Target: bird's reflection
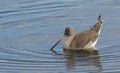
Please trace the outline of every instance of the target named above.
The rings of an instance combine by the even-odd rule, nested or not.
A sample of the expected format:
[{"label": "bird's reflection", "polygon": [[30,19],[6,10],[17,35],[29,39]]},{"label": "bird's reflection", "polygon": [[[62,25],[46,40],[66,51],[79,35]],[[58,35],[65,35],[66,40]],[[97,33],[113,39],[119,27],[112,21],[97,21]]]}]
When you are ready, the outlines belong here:
[{"label": "bird's reflection", "polygon": [[[89,68],[91,65],[91,67],[94,66],[96,70],[95,70],[91,72],[90,70],[90,73],[101,73],[102,69],[102,65],[100,61],[100,58],[98,49],[94,47],[95,48],[90,48],[86,50],[81,49],[83,50],[63,50],[65,54],[65,58],[67,59],[66,64],[67,68],[70,70],[70,69],[74,69],[76,67],[80,67],[78,66],[85,67]],[[64,55],[62,54],[61,54],[55,51],[56,50],[50,50],[57,55]]]},{"label": "bird's reflection", "polygon": [[77,66],[93,66],[97,68],[96,72],[97,70],[97,73],[98,73],[102,71],[102,63],[101,65],[100,60],[99,51],[95,48],[89,48],[89,50],[64,50],[64,52],[66,55],[67,63],[67,67],[68,69],[72,69],[76,67]]}]

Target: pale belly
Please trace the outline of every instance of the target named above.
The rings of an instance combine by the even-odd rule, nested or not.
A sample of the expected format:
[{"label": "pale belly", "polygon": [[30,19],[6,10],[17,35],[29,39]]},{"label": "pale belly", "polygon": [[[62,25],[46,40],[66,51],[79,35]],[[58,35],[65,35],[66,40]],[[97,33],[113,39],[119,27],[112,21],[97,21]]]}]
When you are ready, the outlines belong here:
[{"label": "pale belly", "polygon": [[90,41],[86,46],[83,47],[85,48],[90,48],[95,47],[96,44],[98,40],[98,37],[94,42]]}]

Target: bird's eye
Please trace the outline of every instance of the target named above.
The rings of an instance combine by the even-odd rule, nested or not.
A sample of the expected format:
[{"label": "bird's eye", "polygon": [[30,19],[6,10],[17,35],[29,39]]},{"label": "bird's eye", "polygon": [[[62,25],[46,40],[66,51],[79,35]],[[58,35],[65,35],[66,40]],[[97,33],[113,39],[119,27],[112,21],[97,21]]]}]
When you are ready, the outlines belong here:
[{"label": "bird's eye", "polygon": [[66,28],[65,33],[69,33],[70,32],[68,28]]},{"label": "bird's eye", "polygon": [[71,31],[67,30],[66,29],[66,33],[69,33]]},{"label": "bird's eye", "polygon": [[71,35],[70,34],[70,32],[69,28],[66,28],[65,31],[64,35],[65,34],[67,36]]}]

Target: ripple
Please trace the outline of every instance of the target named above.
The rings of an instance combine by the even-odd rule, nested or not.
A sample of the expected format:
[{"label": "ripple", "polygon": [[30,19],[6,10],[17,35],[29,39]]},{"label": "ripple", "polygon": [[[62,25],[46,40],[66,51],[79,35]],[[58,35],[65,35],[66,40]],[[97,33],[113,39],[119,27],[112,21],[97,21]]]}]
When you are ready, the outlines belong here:
[{"label": "ripple", "polygon": [[[1,23],[0,28],[3,29],[16,26],[20,25],[24,25],[29,22],[29,23],[35,21],[33,22],[38,22],[42,20],[44,20],[48,18],[50,18],[52,17],[47,15],[48,16],[43,15],[45,16],[42,16],[45,12],[46,14],[51,12],[52,13],[58,11],[60,11],[62,8],[67,7],[71,7],[75,5],[60,4],[56,2],[39,2],[37,3],[24,4],[18,5],[17,6],[7,9],[0,10],[0,14],[1,12],[0,16],[1,20],[0,18]],[[62,15],[63,16],[59,15],[61,16],[51,16],[56,18],[62,17],[66,17]],[[35,17],[36,14],[38,14],[41,16],[39,17]],[[12,18],[18,18],[16,19],[10,19]],[[55,4],[57,3],[58,5]],[[32,15],[35,14],[34,16]],[[7,21],[2,21],[5,20]],[[24,15],[24,19],[23,17]]]},{"label": "ripple", "polygon": [[[105,1],[104,0],[91,2],[92,1],[84,0],[77,1],[71,0],[63,1],[51,0],[53,1],[47,0],[42,1],[36,0],[37,1],[31,0],[27,0],[17,1],[13,0],[11,1],[0,1],[4,6],[0,8],[0,72],[3,73],[81,73],[79,72],[88,73],[101,73],[101,72],[105,73],[109,73],[120,72],[119,67],[120,69],[119,61],[120,63],[120,52],[119,54],[120,48],[119,41],[119,37],[115,37],[120,35],[114,32],[116,32],[116,29],[119,34],[119,25],[115,25],[115,24],[119,24],[119,2],[118,0],[114,1],[113,0]],[[100,44],[98,41],[98,48],[101,47],[98,52],[98,54],[84,54],[82,51],[81,53],[65,52],[62,47],[59,47],[55,50],[59,53],[61,53],[61,55],[55,53],[51,51],[49,47],[51,47],[52,43],[59,37],[63,34],[63,30],[66,26],[71,25],[76,27],[83,26],[84,26],[84,22],[88,24],[84,29],[89,26],[88,22],[89,21],[91,22],[95,16],[99,14],[99,13],[104,14],[103,17],[105,19],[104,26],[101,38],[103,38],[104,39],[100,39]],[[82,27],[78,30],[82,31]],[[63,43],[60,45],[59,46],[63,46]],[[110,15],[113,14],[115,15]],[[113,30],[110,29],[112,28]]]},{"label": "ripple", "polygon": [[73,7],[77,5],[71,5],[67,4],[69,5],[63,3],[63,4],[55,2],[37,2],[37,3],[23,4],[15,6],[15,9],[14,7],[10,9],[2,10],[0,12],[2,15],[0,15],[0,18],[5,17],[13,16],[17,15],[21,15],[25,14],[23,15],[28,14],[33,14],[36,13],[34,14],[38,13],[41,14],[39,13],[52,12],[57,11],[62,9],[66,7],[68,8],[69,7]]}]

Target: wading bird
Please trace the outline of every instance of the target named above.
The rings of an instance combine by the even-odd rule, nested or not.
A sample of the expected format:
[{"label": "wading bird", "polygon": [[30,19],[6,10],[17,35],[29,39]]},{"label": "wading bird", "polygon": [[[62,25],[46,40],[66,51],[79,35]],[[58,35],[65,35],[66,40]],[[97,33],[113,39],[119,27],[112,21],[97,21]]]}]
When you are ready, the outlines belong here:
[{"label": "wading bird", "polygon": [[66,38],[66,41],[63,48],[66,50],[79,50],[83,49],[84,50],[95,47],[96,44],[98,40],[101,30],[102,26],[102,22],[101,15],[98,16],[98,17],[95,25],[89,29],[78,34],[75,34],[75,31],[73,27],[71,26],[67,27],[65,30],[64,34],[60,40],[58,41],[57,42],[54,46],[53,44],[53,47],[51,49],[52,51],[54,47],[55,49],[55,45],[56,47],[58,43],[59,44],[61,41],[62,40],[65,38]]}]

